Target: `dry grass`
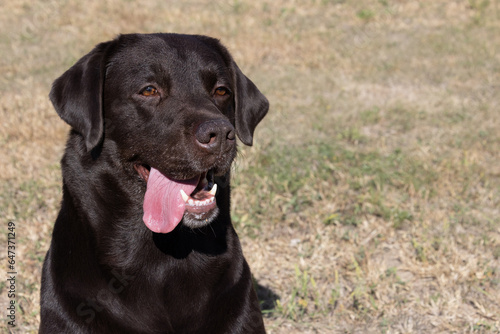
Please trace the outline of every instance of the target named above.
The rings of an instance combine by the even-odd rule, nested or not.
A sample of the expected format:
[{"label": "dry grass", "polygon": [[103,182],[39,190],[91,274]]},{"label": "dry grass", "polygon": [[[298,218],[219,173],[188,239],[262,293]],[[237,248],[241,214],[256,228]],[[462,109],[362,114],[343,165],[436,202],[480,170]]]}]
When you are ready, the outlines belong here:
[{"label": "dry grass", "polygon": [[[68,128],[54,112],[47,98],[51,82],[97,42],[110,39],[119,33],[169,31],[206,34],[220,38],[228,46],[242,68],[272,101],[271,112],[257,131],[255,148],[242,148],[234,173],[233,216],[248,260],[258,283],[274,292],[275,305],[265,312],[268,333],[500,333],[500,125],[498,93],[500,86],[500,1],[343,1],[339,0],[279,1],[186,1],[182,2],[96,1],[17,1],[0,5],[0,114],[0,153],[3,158],[1,178],[0,211],[4,228],[0,238],[5,245],[7,220],[17,222],[18,304],[18,333],[36,333],[39,320],[40,270],[61,196],[59,162]],[[4,283],[0,283],[0,309],[6,310],[7,295]],[[6,262],[4,250],[1,256],[2,269]],[[6,330],[6,321],[1,321],[0,330]]]}]

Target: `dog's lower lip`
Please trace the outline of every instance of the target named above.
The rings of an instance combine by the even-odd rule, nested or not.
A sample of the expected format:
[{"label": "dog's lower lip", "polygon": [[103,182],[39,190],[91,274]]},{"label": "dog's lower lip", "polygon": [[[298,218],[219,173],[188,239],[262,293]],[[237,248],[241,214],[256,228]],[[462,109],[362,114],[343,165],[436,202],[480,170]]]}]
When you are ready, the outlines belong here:
[{"label": "dog's lower lip", "polygon": [[213,171],[210,170],[201,174],[199,183],[196,189],[190,195],[186,194],[181,188],[181,195],[185,203],[185,207],[187,212],[195,213],[197,214],[204,213],[208,213],[217,206],[215,197],[217,189],[217,184],[214,183],[213,176]]},{"label": "dog's lower lip", "polygon": [[188,204],[187,202],[185,208],[186,212],[199,214],[204,213],[208,213],[212,210],[217,207],[217,205],[215,199],[212,200],[212,201],[205,204],[199,204],[201,205],[193,204]]}]

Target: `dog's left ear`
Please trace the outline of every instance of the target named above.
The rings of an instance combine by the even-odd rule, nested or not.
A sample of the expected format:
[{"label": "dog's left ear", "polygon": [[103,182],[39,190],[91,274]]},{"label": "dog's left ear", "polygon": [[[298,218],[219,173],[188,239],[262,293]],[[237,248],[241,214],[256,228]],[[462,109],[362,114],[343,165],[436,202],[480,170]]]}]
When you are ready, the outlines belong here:
[{"label": "dog's left ear", "polygon": [[235,95],[235,118],[236,132],[240,140],[246,145],[251,146],[253,142],[253,134],[255,129],[258,124],[264,117],[267,113],[269,108],[269,103],[267,99],[258,89],[253,82],[244,75],[233,60],[232,67],[236,90]]}]

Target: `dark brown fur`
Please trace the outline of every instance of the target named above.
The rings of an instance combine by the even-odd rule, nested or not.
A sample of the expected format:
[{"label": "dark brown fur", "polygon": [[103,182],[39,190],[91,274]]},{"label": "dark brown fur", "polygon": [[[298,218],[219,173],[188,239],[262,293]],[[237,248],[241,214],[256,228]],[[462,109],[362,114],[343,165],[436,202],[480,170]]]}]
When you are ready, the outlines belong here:
[{"label": "dark brown fur", "polygon": [[[50,96],[57,112],[72,128],[62,162],[63,184],[63,198],[60,212],[54,227],[52,242],[44,263],[42,280],[40,333],[265,333],[263,323],[249,268],[243,256],[238,238],[230,220],[229,207],[230,203],[229,170],[236,153],[234,136],[208,149],[199,143],[200,131],[234,131],[244,144],[252,145],[254,129],[267,112],[268,102],[251,81],[243,75],[227,51],[217,40],[202,36],[167,34],[137,35],[121,35],[115,40],[100,44],[55,81]],[[172,232],[165,234],[152,233],[142,221],[143,205],[146,183],[134,166],[154,167],[169,177],[181,180],[190,178],[210,169],[214,171],[219,188],[216,198],[219,210],[210,220],[210,224],[192,229],[183,221]],[[159,97],[146,97],[138,93],[147,85],[153,85],[159,90]],[[214,94],[214,89],[221,85],[229,89],[231,95],[220,97]]]}]

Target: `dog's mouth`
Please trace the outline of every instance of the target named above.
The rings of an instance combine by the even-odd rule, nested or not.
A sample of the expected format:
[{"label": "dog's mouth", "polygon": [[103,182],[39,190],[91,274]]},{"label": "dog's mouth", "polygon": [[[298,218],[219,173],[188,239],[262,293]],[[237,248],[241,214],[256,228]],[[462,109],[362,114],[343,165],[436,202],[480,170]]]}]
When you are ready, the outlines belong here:
[{"label": "dog's mouth", "polygon": [[143,203],[144,213],[143,220],[147,227],[154,232],[161,233],[166,233],[171,232],[184,218],[184,224],[192,228],[201,227],[208,224],[214,219],[218,212],[215,195],[217,190],[217,185],[214,181],[214,170],[209,170],[198,175],[190,179],[182,180],[174,180],[164,175],[154,168],[141,164],[137,164],[133,166],[137,172],[147,183],[147,188]]}]

